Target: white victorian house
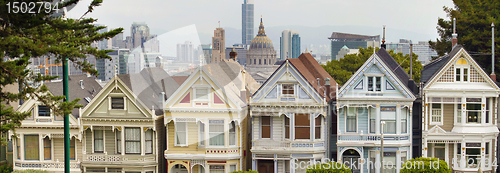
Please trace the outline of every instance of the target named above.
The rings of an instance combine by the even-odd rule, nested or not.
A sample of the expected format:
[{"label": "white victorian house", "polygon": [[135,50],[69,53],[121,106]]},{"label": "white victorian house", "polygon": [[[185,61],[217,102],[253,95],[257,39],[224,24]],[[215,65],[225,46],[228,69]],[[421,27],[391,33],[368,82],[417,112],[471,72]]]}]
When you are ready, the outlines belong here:
[{"label": "white victorian house", "polygon": [[483,172],[494,172],[496,167],[491,165],[493,160],[496,160],[497,136],[499,132],[497,125],[497,108],[500,89],[494,81],[489,76],[475,61],[462,46],[456,45],[450,53],[424,66],[422,73],[422,81],[424,84],[422,91],[423,107],[423,131],[422,135],[423,141],[422,153],[423,157],[435,157],[446,161],[454,172],[477,172],[480,166]]},{"label": "white victorian house", "polygon": [[250,101],[251,131],[251,168],[260,172],[271,173],[282,173],[305,172],[305,169],[298,169],[294,169],[294,163],[301,164],[303,168],[311,161],[320,161],[328,157],[327,151],[328,143],[328,101],[332,98],[330,90],[335,94],[335,87],[330,88],[330,84],[336,87],[336,82],[319,64],[309,53],[304,53],[297,58],[285,60],[281,65],[262,85],[252,97]]}]

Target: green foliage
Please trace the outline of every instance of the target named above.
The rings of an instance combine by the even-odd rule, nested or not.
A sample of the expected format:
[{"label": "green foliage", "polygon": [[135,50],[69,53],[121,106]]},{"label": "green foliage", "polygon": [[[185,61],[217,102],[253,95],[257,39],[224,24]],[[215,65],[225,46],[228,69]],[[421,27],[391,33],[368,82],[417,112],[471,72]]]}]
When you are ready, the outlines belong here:
[{"label": "green foliage", "polygon": [[12,173],[48,173],[48,171],[42,170],[38,170],[29,169],[25,170],[17,170]]},{"label": "green foliage", "polygon": [[[441,56],[452,51],[452,44],[451,42],[453,30],[453,18],[456,18],[456,32],[458,35],[458,44],[461,44],[472,56],[479,65],[483,68],[485,68],[487,73],[491,73],[491,39],[492,35],[491,30],[492,21],[499,29],[500,23],[500,0],[453,0],[454,4],[454,7],[443,7],[444,11],[447,13],[448,19],[438,18],[437,29],[440,38],[437,38],[436,41],[429,41],[431,47]],[[495,62],[499,62],[500,52],[500,44],[495,44]],[[500,42],[500,32],[496,28],[495,37],[496,42]],[[500,65],[497,63],[495,67],[495,71],[498,77],[500,71]]]},{"label": "green foliage", "polygon": [[[82,18],[88,13],[101,4],[102,0],[93,0],[89,7],[87,12],[78,19],[65,19],[61,17],[54,17],[55,10],[47,12],[42,10],[38,13],[16,13],[8,11],[8,3],[12,4],[18,0],[0,0],[0,101],[1,105],[0,116],[0,133],[4,133],[21,125],[21,121],[26,117],[30,115],[30,112],[17,112],[8,104],[31,98],[35,98],[41,101],[50,108],[57,115],[69,114],[73,108],[81,107],[81,105],[77,105],[77,100],[65,103],[62,100],[66,97],[47,95],[47,87],[34,85],[42,81],[56,78],[58,76],[42,76],[39,74],[35,74],[30,70],[26,68],[31,58],[46,56],[54,57],[57,63],[62,62],[63,58],[67,58],[74,63],[77,67],[90,74],[97,75],[97,70],[89,63],[85,59],[88,54],[93,55],[97,58],[111,58],[106,54],[112,50],[101,50],[91,47],[91,43],[101,40],[110,38],[123,31],[122,27],[103,33],[96,32],[106,27],[102,26],[96,26],[93,24],[98,19],[86,18]],[[58,7],[60,11],[65,7],[73,5],[79,2],[78,0],[70,0],[59,4]],[[52,2],[52,0],[27,0],[22,2],[28,4],[32,2],[36,4],[35,9],[38,9],[43,4],[35,2]],[[15,88],[13,90],[3,90],[6,86]]]},{"label": "green foliage", "polygon": [[307,169],[306,173],[351,173],[351,171],[348,167],[343,164],[339,162],[328,162],[326,163],[321,163],[313,165],[309,168]]},{"label": "green foliage", "polygon": [[[358,54],[350,54],[346,55],[343,59],[338,60],[334,60],[327,62],[327,64],[322,66],[335,80],[339,85],[344,84],[365,62],[372,55],[374,51],[373,47],[364,48],[360,47]],[[409,75],[410,66],[409,55],[404,56],[402,53],[396,53],[392,50],[388,51],[388,52]],[[412,55],[413,62],[413,78],[415,82],[419,83],[420,81],[421,71],[423,68],[421,64],[418,60],[418,55],[414,54]],[[377,47],[375,51],[380,50]]]},{"label": "green foliage", "polygon": [[230,173],[258,173],[258,171],[250,170],[246,171],[234,171]]},{"label": "green foliage", "polygon": [[5,164],[1,166],[0,167],[0,173],[11,173],[13,171],[13,167],[11,165]]},{"label": "green foliage", "polygon": [[[451,173],[451,170],[449,169],[447,164],[444,160],[440,160],[437,158],[430,158],[418,157],[420,158],[416,158],[408,160],[406,162],[402,164],[402,168],[399,173]],[[438,162],[435,162],[439,160],[439,164],[434,164]]]}]

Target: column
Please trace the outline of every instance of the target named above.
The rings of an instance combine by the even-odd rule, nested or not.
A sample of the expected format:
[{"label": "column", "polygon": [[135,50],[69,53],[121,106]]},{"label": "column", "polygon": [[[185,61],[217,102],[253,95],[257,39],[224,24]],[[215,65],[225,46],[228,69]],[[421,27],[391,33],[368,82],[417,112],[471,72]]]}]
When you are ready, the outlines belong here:
[{"label": "column", "polygon": [[396,105],[396,134],[401,134],[401,105]]},{"label": "column", "polygon": [[462,121],[461,119],[462,124],[466,124],[467,123],[466,120],[467,116],[466,111],[466,103],[465,105],[466,101],[466,99],[467,98],[463,97],[460,99],[462,100],[461,105],[462,111],[462,115],[461,113]]},{"label": "column", "polygon": [[[43,145],[44,147],[43,143],[44,144],[43,142],[43,137],[42,139],[43,135],[42,134],[38,134],[39,138],[38,149],[39,147],[39,161],[43,161],[44,159]],[[42,147],[40,147],[41,145]]]},{"label": "column", "polygon": [[[485,162],[486,164],[485,160],[486,156],[485,158],[485,148],[486,144],[484,140],[484,139],[483,137],[481,144],[481,164],[480,162],[481,166],[480,164],[482,170],[486,169],[485,168]],[[482,120],[483,122],[485,121],[483,120]]]},{"label": "column", "polygon": [[396,152],[396,172],[399,172],[401,167],[401,148],[398,149],[400,150]]},{"label": "column", "polygon": [[422,144],[423,142],[422,147],[422,157],[428,157],[427,155],[428,151],[427,153],[428,147],[427,140],[427,136],[424,136],[423,139]]},{"label": "column", "polygon": [[[24,134],[19,134],[19,135],[18,137],[20,138],[19,151],[17,152],[20,152],[20,160],[23,161],[24,161]],[[17,149],[17,146],[16,147]]]},{"label": "column", "polygon": [[121,143],[121,155],[125,155],[125,146],[124,142],[125,140],[125,127],[123,126],[121,126],[121,131],[120,135],[121,133],[121,137],[120,141],[121,139],[120,145]]},{"label": "column", "polygon": [[459,143],[461,151],[461,157],[460,161],[461,159],[460,166],[462,168],[466,168],[467,161],[465,159],[465,140],[463,139],[461,143]]},{"label": "column", "polygon": [[445,143],[445,162],[447,162],[450,167],[451,163],[452,162],[448,162],[450,161],[449,154],[450,150],[449,152],[449,143]]},{"label": "column", "polygon": [[376,119],[375,124],[376,128],[375,129],[375,133],[378,135],[380,135],[380,104],[377,104],[375,109],[376,111]]},{"label": "column", "polygon": [[486,98],[487,97],[483,96],[481,102],[481,123],[484,127],[484,125],[486,121],[486,104],[490,104],[486,102]]},{"label": "column", "polygon": [[141,141],[140,145],[141,143],[140,149],[141,147],[141,155],[144,156],[145,154],[144,146],[145,140],[145,133],[144,128],[142,125],[140,128]]},{"label": "column", "polygon": [[380,173],[380,171],[383,167],[383,165],[381,161],[380,154],[380,150],[377,150],[376,153],[375,164],[374,162],[375,173]]},{"label": "column", "polygon": [[274,172],[277,173],[278,171],[278,164],[277,160],[278,162],[277,158],[277,154],[274,154],[274,160],[273,158],[274,164]]}]

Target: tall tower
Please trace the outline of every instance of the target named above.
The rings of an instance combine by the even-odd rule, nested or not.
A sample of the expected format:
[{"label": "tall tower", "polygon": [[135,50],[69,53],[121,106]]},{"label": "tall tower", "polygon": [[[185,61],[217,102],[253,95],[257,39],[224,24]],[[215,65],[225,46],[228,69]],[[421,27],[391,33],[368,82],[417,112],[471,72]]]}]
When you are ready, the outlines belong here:
[{"label": "tall tower", "polygon": [[254,37],[254,7],[253,0],[244,0],[244,4],[242,4],[242,44],[245,45],[250,45],[251,43],[251,41]]},{"label": "tall tower", "polygon": [[282,31],[282,35],[280,38],[280,59],[283,60],[290,58],[298,58],[299,55],[300,57],[300,39],[299,32],[297,31],[293,31],[289,29]]},{"label": "tall tower", "polygon": [[216,63],[221,62],[224,58],[225,60],[225,30],[222,28],[216,28],[216,30],[214,30],[214,37],[212,37],[212,57],[209,63]]}]

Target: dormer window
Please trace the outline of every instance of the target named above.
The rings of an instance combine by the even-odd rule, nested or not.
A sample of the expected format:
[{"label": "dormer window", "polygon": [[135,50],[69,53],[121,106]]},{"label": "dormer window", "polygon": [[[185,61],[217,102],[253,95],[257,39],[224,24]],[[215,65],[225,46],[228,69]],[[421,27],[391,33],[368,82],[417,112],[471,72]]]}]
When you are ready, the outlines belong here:
[{"label": "dormer window", "polygon": [[294,94],[294,84],[282,84],[283,88],[282,86],[282,94],[284,95],[293,96]]},{"label": "dormer window", "polygon": [[122,97],[112,97],[111,100],[111,108],[114,109],[124,109],[124,98]]},{"label": "dormer window", "polygon": [[368,79],[368,91],[374,92],[379,91],[381,91],[381,77],[370,76],[366,78]]},{"label": "dormer window", "polygon": [[50,117],[50,111],[49,107],[48,107],[44,105],[39,105],[38,108],[38,116],[41,117]]}]

